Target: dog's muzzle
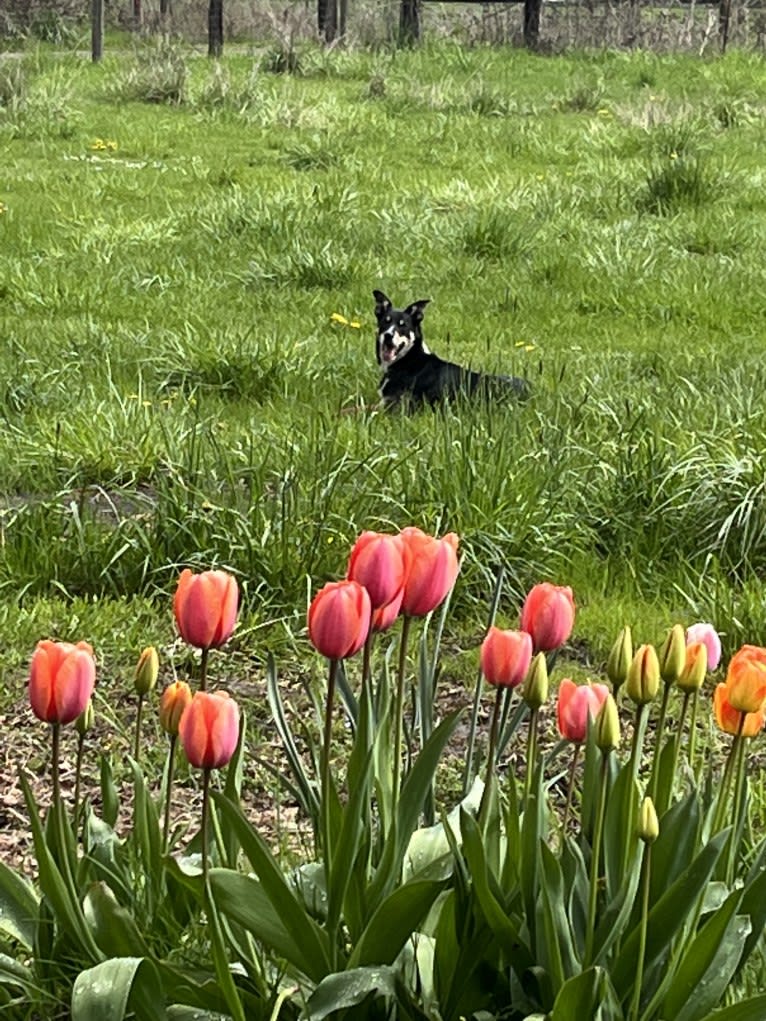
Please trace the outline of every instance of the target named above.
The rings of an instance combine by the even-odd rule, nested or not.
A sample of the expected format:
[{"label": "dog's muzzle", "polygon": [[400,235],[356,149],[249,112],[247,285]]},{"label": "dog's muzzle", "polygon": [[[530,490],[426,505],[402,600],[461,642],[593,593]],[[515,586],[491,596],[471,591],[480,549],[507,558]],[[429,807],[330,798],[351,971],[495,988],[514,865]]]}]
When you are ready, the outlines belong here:
[{"label": "dog's muzzle", "polygon": [[412,345],[415,339],[410,335],[405,335],[399,334],[395,329],[379,335],[379,348],[381,360],[384,364],[391,364],[404,354]]}]

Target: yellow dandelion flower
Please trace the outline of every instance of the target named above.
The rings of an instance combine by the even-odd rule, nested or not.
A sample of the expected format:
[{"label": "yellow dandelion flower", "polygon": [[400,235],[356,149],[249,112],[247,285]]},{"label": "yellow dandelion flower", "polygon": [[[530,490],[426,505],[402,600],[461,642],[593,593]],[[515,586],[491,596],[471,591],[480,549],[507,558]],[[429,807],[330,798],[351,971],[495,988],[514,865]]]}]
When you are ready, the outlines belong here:
[{"label": "yellow dandelion flower", "polygon": [[535,345],[531,344],[528,344],[524,345],[524,351],[526,352],[530,352],[535,350]]},{"label": "yellow dandelion flower", "polygon": [[360,329],[361,327],[361,323],[356,320],[352,320],[348,325],[352,328],[356,329]]},{"label": "yellow dandelion flower", "polygon": [[336,322],[343,325],[348,325],[348,320],[344,316],[337,312],[333,312],[330,317],[331,321]]},{"label": "yellow dandelion flower", "polygon": [[127,395],[127,399],[130,400],[139,400],[139,395],[136,393],[131,393]]},{"label": "yellow dandelion flower", "polygon": [[526,342],[522,340],[520,340],[515,343],[515,347],[517,348],[521,348],[525,346]]},{"label": "yellow dandelion flower", "polygon": [[675,151],[671,151],[669,159],[674,160],[678,159],[678,153]]}]

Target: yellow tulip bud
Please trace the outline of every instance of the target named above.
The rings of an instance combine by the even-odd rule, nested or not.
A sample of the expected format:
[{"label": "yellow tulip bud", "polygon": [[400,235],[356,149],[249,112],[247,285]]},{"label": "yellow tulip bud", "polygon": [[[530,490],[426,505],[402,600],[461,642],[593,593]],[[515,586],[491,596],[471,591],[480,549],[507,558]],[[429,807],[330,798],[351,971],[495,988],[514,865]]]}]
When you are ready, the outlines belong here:
[{"label": "yellow tulip bud", "polygon": [[156,685],[159,669],[159,661],[156,649],[151,646],[144,649],[140,656],[136,667],[134,685],[136,693],[142,697],[147,695]]},{"label": "yellow tulip bud", "polygon": [[683,671],[686,659],[686,642],[685,631],[682,625],[676,624],[670,629],[664,642],[659,651],[660,674],[664,682],[668,684],[677,682]]},{"label": "yellow tulip bud", "polygon": [[178,736],[180,718],[192,699],[192,694],[189,685],[183,681],[175,681],[167,686],[163,692],[160,701],[159,720],[163,730],[171,736]]},{"label": "yellow tulip bud", "polygon": [[548,675],[546,658],[544,652],[539,652],[533,658],[525,679],[522,689],[522,698],[531,709],[539,709],[548,699]]},{"label": "yellow tulip bud", "polygon": [[643,705],[652,701],[656,696],[659,688],[660,678],[660,666],[656,650],[653,645],[644,644],[636,651],[629,668],[625,689],[631,700],[637,705]]},{"label": "yellow tulip bud", "polygon": [[89,699],[85,708],[81,714],[75,719],[75,728],[80,736],[84,737],[86,733],[92,729],[94,721],[94,711],[92,699]]},{"label": "yellow tulip bud", "polygon": [[686,660],[683,672],[678,680],[678,687],[685,692],[694,692],[700,689],[706,676],[708,659],[707,648],[703,642],[688,644],[686,652]]},{"label": "yellow tulip bud", "polygon": [[625,625],[614,643],[608,657],[606,671],[615,693],[627,679],[630,666],[633,656],[632,634],[630,626]]},{"label": "yellow tulip bud", "polygon": [[619,747],[621,735],[618,710],[613,696],[609,693],[596,717],[594,725],[595,744],[603,752],[609,752]]},{"label": "yellow tulip bud", "polygon": [[648,844],[653,843],[657,838],[659,834],[659,826],[657,814],[651,797],[644,798],[639,815],[637,831],[639,839]]}]

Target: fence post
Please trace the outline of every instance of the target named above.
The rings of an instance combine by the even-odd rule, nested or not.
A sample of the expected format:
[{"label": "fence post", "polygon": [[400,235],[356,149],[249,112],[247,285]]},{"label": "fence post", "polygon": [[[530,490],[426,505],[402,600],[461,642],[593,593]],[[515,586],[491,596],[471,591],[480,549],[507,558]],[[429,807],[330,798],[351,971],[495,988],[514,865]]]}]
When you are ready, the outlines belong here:
[{"label": "fence post", "polygon": [[730,22],[731,16],[732,0],[720,0],[719,9],[719,33],[721,53],[725,53],[728,41]]},{"label": "fence post", "polygon": [[399,45],[406,46],[411,45],[417,42],[420,37],[420,0],[401,0],[400,7],[399,40]]},{"label": "fence post", "polygon": [[208,56],[216,59],[221,57],[223,49],[223,0],[209,0],[208,17]]},{"label": "fence post", "polygon": [[525,46],[529,49],[537,49],[539,41],[540,21],[542,4],[542,0],[524,0],[524,9],[523,36]]},{"label": "fence post", "polygon": [[103,53],[104,27],[104,0],[91,0],[91,57],[93,62],[98,62],[102,59]]}]

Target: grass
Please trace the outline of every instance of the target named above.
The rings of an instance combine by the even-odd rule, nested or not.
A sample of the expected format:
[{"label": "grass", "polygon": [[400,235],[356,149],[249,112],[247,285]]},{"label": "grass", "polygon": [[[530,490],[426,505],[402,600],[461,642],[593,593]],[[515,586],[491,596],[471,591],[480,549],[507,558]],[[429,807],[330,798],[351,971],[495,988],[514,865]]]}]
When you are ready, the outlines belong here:
[{"label": "grass", "polygon": [[[719,60],[614,52],[545,57],[504,49],[461,50],[446,44],[409,53],[301,50],[292,76],[266,61],[237,54],[219,66],[166,47],[96,66],[40,48],[0,62],[0,133],[7,166],[0,218],[0,319],[6,341],[0,354],[1,580],[6,642],[51,599],[120,606],[167,593],[181,564],[227,566],[243,580],[245,618],[256,623],[259,649],[300,631],[307,589],[341,573],[350,541],[362,527],[390,529],[409,523],[460,533],[466,557],[455,605],[466,634],[478,635],[494,563],[509,567],[503,611],[512,620],[524,589],[542,577],[573,584],[582,610],[582,636],[601,662],[617,624],[613,607],[652,640],[656,621],[714,619],[730,650],[743,640],[766,641],[757,580],[766,563],[761,332],[766,303],[762,259],[766,220],[759,124],[765,70],[756,57],[734,52]],[[428,296],[427,338],[440,354],[478,367],[528,376],[534,398],[518,410],[455,408],[412,418],[338,414],[375,401],[370,290],[379,285],[400,302]],[[360,330],[330,322],[335,311],[363,323]]]}]

